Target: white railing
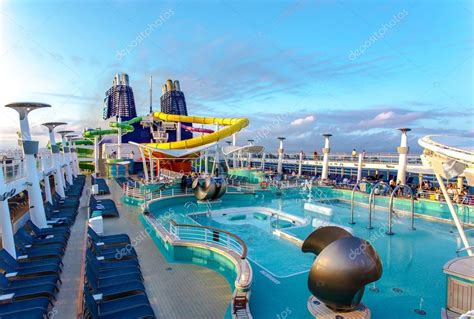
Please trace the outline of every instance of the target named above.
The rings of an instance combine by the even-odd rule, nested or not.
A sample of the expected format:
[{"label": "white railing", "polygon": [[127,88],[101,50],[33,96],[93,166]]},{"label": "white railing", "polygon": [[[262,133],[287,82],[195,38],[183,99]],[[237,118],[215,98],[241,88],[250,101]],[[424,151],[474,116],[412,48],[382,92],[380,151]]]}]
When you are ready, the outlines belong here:
[{"label": "white railing", "polygon": [[[394,154],[376,153],[374,154],[365,154],[363,161],[365,163],[392,164],[398,164],[399,158],[399,154]],[[329,161],[344,162],[358,162],[358,155],[353,157],[351,153],[340,153],[336,154],[329,154]],[[283,161],[287,163],[298,163],[300,158],[300,153],[288,153],[284,155]],[[305,154],[302,161],[323,162],[323,155],[319,154],[315,156],[311,154]],[[422,165],[420,155],[411,155],[409,154],[407,158],[408,164],[415,165]],[[277,161],[278,157],[278,154],[266,154],[266,161],[273,162]],[[253,161],[260,159],[261,155],[258,155],[252,158]]]},{"label": "white railing", "polygon": [[160,169],[160,175],[170,179],[181,179],[184,175],[184,173],[178,172],[173,171],[165,169]]},{"label": "white railing", "polygon": [[2,168],[6,183],[10,182],[26,177],[26,172],[25,161],[22,159],[14,159],[12,160],[4,160],[0,162],[1,168]]},{"label": "white railing", "polygon": [[[449,194],[450,199],[455,203],[461,204],[472,205],[473,205],[474,201],[474,194],[461,194],[451,193],[453,194]],[[422,190],[417,193],[418,197],[421,198],[439,201],[446,201],[446,200],[443,194],[439,192],[433,191],[428,191]]]},{"label": "white railing", "polygon": [[177,224],[174,220],[170,220],[169,229],[170,234],[175,235],[178,239],[198,242],[202,242],[207,244],[211,244],[223,247],[229,250],[233,251],[239,255],[241,259],[245,259],[247,255],[247,247],[244,241],[237,236],[229,232],[214,227],[188,224]]}]

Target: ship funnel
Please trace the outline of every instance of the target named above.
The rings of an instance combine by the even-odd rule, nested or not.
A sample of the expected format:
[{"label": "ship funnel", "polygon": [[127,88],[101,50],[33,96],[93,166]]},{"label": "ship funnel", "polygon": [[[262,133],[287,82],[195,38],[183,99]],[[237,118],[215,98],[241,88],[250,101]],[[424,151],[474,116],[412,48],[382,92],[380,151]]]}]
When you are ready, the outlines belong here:
[{"label": "ship funnel", "polygon": [[176,91],[180,91],[180,84],[178,80],[175,80],[174,83],[174,87]]},{"label": "ship funnel", "polygon": [[111,85],[115,86],[119,85],[120,81],[120,76],[119,74],[116,74],[114,75],[113,84]]},{"label": "ship funnel", "polygon": [[121,74],[121,83],[119,84],[124,85],[128,86],[129,84],[129,78],[127,74]]},{"label": "ship funnel", "polygon": [[173,89],[173,83],[171,79],[168,79],[166,82],[167,91],[172,91]]},{"label": "ship funnel", "polygon": [[113,86],[122,85],[128,86],[129,84],[129,77],[127,74],[123,73],[124,74],[116,74],[114,75]]}]

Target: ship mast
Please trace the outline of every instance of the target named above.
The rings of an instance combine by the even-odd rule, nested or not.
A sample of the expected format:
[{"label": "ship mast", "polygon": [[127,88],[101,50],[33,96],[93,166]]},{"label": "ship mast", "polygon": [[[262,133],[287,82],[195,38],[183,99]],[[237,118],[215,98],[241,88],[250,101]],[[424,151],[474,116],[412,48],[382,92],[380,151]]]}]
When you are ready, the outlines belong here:
[{"label": "ship mast", "polygon": [[152,76],[150,76],[149,85],[149,94],[150,102],[149,100],[150,110],[150,115],[153,111],[152,106]]}]

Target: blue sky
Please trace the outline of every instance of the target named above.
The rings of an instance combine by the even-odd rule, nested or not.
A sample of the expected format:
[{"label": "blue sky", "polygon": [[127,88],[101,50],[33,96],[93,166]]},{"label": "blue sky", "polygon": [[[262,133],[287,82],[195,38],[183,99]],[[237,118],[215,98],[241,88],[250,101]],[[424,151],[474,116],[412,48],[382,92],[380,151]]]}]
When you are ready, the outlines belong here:
[{"label": "blue sky", "polygon": [[[85,126],[101,126],[102,100],[116,72],[128,72],[140,115],[148,110],[148,76],[153,75],[155,92],[154,105],[158,106],[161,83],[168,78],[179,79],[186,95],[189,114],[215,116],[249,116],[251,126],[241,134],[241,139],[259,136],[259,142],[273,150],[277,145],[276,136],[287,136],[286,149],[295,151],[320,149],[323,143],[320,133],[333,132],[333,150],[343,152],[354,148],[380,152],[394,152],[400,139],[396,127],[411,126],[410,145],[416,150],[418,137],[429,134],[474,135],[473,110],[473,2],[469,1],[265,1],[188,1],[169,2],[107,1],[8,1],[1,3],[0,63],[2,92],[0,96],[1,105],[16,101],[36,101],[52,104],[52,108],[31,113],[32,134],[44,143],[47,131],[38,124],[48,120],[67,121],[73,129],[80,131]],[[0,148],[14,145],[18,121],[15,112],[2,108],[0,119]]]}]

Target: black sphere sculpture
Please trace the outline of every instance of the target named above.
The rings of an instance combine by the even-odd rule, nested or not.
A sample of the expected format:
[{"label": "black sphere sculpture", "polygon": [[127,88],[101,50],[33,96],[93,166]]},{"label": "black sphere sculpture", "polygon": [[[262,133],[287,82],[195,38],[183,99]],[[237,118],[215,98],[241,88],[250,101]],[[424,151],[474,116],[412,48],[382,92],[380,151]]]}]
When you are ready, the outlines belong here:
[{"label": "black sphere sculpture", "polygon": [[302,252],[311,252],[317,255],[310,270],[308,281],[308,287],[311,293],[328,307],[336,311],[351,311],[356,309],[359,305],[363,296],[366,285],[379,279],[382,274],[382,264],[379,256],[371,244],[367,241],[357,237],[353,237],[350,233],[340,227],[332,226],[328,226],[319,228],[312,232],[305,240],[302,247]]},{"label": "black sphere sculpture", "polygon": [[205,178],[198,178],[193,181],[192,187],[195,197],[199,200],[204,201],[206,200],[213,201],[218,199],[225,194],[227,186],[227,182],[223,178],[219,177],[207,177]]}]

